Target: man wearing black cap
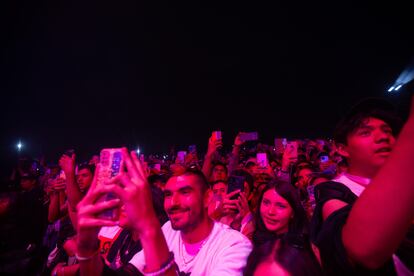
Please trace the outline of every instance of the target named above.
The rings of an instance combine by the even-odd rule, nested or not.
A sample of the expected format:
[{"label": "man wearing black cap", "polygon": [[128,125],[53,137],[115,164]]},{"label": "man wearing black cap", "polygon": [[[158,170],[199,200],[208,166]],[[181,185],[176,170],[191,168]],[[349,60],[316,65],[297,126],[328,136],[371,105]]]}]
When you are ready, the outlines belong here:
[{"label": "man wearing black cap", "polygon": [[[315,196],[317,203],[312,221],[312,238],[314,243],[319,248],[323,269],[330,275],[412,275],[413,267],[413,247],[407,251],[407,244],[412,246],[413,241],[405,240],[399,250],[394,251],[401,241],[396,233],[386,237],[381,233],[393,232],[393,227],[401,228],[401,224],[392,225],[391,221],[387,222],[387,215],[393,212],[400,214],[404,212],[395,207],[394,209],[383,206],[383,222],[375,221],[367,226],[369,214],[376,214],[372,218],[378,215],[373,205],[380,203],[375,197],[375,192],[379,195],[378,200],[381,200],[381,195],[391,187],[398,189],[399,183],[391,183],[390,178],[397,181],[397,177],[391,176],[410,172],[399,164],[399,160],[394,158],[392,164],[388,166],[384,166],[394,147],[396,134],[400,128],[400,122],[391,104],[379,99],[367,99],[355,105],[337,126],[334,135],[339,154],[345,158],[349,165],[348,172],[331,181],[318,185],[315,189]],[[386,178],[378,172],[390,171]],[[408,227],[396,231],[405,234]],[[400,149],[396,155],[403,155]],[[405,139],[405,147],[410,147]],[[364,191],[363,199],[358,199]],[[403,182],[410,179],[404,176]],[[364,192],[369,185],[369,192]],[[390,199],[385,194],[386,202]],[[382,185],[387,187],[378,189]],[[396,218],[396,214],[389,217]]]},{"label": "man wearing black cap", "polygon": [[39,184],[38,176],[32,172],[28,171],[22,173],[20,177],[20,191],[14,194],[10,198],[9,205],[6,212],[2,218],[2,223],[8,225],[8,230],[7,237],[2,237],[0,265],[0,274],[26,275],[31,273],[35,274],[42,264],[43,253],[42,248],[42,239],[47,223],[47,209],[43,202],[43,191]]}]

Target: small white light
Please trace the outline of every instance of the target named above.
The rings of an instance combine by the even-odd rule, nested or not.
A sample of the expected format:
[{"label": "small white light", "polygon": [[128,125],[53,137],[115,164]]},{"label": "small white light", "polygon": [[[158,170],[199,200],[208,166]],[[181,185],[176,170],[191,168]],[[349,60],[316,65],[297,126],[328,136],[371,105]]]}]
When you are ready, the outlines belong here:
[{"label": "small white light", "polygon": [[140,154],[140,150],[139,147],[136,151],[138,155]]},{"label": "small white light", "polygon": [[398,85],[395,89],[395,91],[399,90],[402,86],[402,84]]},{"label": "small white light", "polygon": [[389,88],[388,91],[388,92],[392,92],[394,90],[394,86],[393,86]]},{"label": "small white light", "polygon": [[21,142],[19,140],[19,144],[18,142],[17,146],[19,152],[21,150],[23,146]]}]

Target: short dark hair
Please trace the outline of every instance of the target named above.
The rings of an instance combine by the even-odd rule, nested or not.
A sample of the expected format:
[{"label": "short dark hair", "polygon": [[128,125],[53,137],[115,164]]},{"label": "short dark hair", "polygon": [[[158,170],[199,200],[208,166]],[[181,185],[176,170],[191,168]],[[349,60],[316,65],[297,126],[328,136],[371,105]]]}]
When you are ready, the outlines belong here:
[{"label": "short dark hair", "polygon": [[79,171],[83,169],[86,169],[90,171],[93,175],[95,171],[95,165],[87,163],[81,163],[83,164],[79,164],[78,168],[78,172]]},{"label": "short dark hair", "polygon": [[224,167],[224,169],[227,175],[228,173],[228,169],[225,163],[219,161],[215,161],[212,166],[213,171],[216,166],[220,166]]},{"label": "short dark hair", "polygon": [[192,168],[186,168],[186,170],[181,174],[178,176],[187,175],[192,175],[196,177],[200,180],[202,191],[204,194],[209,188],[209,183],[203,172],[198,169]]},{"label": "short dark hair", "polygon": [[253,275],[256,269],[260,263],[267,261],[270,257],[285,270],[291,275],[303,276],[308,275],[323,275],[321,267],[312,250],[307,236],[286,234],[278,239],[271,240],[260,246],[254,248],[248,258],[246,266],[244,271],[244,275]]},{"label": "short dark hair", "polygon": [[216,184],[220,183],[224,183],[224,184],[228,185],[228,182],[224,180],[218,180],[210,182],[210,186],[211,188]]},{"label": "short dark hair", "polygon": [[357,129],[370,117],[376,118],[382,120],[388,124],[391,128],[395,136],[400,130],[402,125],[402,121],[397,114],[394,106],[389,102],[383,99],[379,98],[366,98],[359,102],[351,108],[349,112],[342,118],[336,126],[334,132],[334,139],[336,143],[347,144],[348,135],[352,133]]}]

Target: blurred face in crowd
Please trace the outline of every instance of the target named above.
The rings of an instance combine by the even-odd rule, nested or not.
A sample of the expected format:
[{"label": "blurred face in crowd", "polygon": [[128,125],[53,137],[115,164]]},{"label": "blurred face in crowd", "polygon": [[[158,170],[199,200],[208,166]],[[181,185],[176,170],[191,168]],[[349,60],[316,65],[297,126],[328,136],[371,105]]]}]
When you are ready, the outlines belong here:
[{"label": "blurred face in crowd", "polygon": [[376,118],[370,117],[365,120],[362,125],[353,132],[348,135],[346,145],[339,145],[338,152],[349,160],[349,173],[371,178],[375,175],[380,167],[384,164],[390,153],[395,142],[395,138],[393,135],[391,127],[385,122]]},{"label": "blurred face in crowd", "polygon": [[212,171],[212,180],[215,181],[222,180],[226,180],[227,178],[226,168],[222,165],[220,165],[222,164],[214,166],[214,167]]},{"label": "blurred face in crowd", "polygon": [[296,187],[298,188],[302,188],[306,187],[311,176],[313,172],[310,168],[303,168],[299,170],[297,180]]},{"label": "blurred face in crowd", "polygon": [[216,182],[212,187],[213,194],[222,198],[226,195],[227,191],[227,189],[228,185],[226,183],[222,182]]},{"label": "blurred face in crowd", "polygon": [[264,184],[267,184],[272,179],[270,175],[267,173],[258,173],[254,174],[254,186],[256,187],[260,186]]},{"label": "blurred face in crowd", "polygon": [[287,232],[288,230],[290,220],[293,218],[293,210],[286,199],[285,199],[277,193],[275,189],[270,189],[264,192],[262,201],[260,205],[260,214],[263,221],[268,231],[274,232],[277,234],[282,234]]},{"label": "blurred face in crowd", "polygon": [[77,178],[77,183],[81,191],[83,192],[87,190],[91,184],[93,180],[93,173],[88,169],[87,168],[83,168],[78,171]]},{"label": "blurred face in crowd", "polygon": [[207,216],[207,212],[206,208],[208,203],[207,193],[203,192],[201,180],[198,176],[192,175],[182,175],[178,176],[174,176],[167,181],[164,191],[164,207],[169,217],[173,229],[188,233],[195,229]]},{"label": "blurred face in crowd", "polygon": [[27,178],[25,177],[21,179],[20,183],[21,189],[25,191],[29,191],[30,190],[36,186],[36,179],[31,178]]}]

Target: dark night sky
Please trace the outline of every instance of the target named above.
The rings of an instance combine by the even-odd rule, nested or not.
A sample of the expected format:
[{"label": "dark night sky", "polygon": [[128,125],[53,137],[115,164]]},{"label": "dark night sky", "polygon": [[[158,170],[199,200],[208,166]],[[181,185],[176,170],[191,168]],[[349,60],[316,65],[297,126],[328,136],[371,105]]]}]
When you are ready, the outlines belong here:
[{"label": "dark night sky", "polygon": [[98,152],[101,147],[126,145],[132,147],[140,145],[146,153],[166,151],[174,144],[179,149],[193,143],[205,148],[210,131],[220,128],[229,146],[238,130],[259,131],[263,142],[272,143],[274,136],[309,137],[329,135],[336,120],[355,101],[368,96],[382,96],[413,56],[414,47],[411,8],[396,1],[386,6],[364,4],[359,1],[330,1],[326,3],[311,1],[272,1],[272,5],[251,1],[245,4],[235,1],[168,1],[137,1],[2,1],[1,14],[2,42],[1,49],[1,149],[2,161],[16,155],[15,145],[19,138],[25,145],[25,152],[32,154],[44,153],[51,162],[66,148],[75,148],[83,157]]}]

